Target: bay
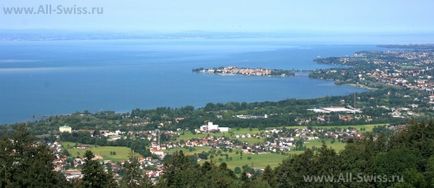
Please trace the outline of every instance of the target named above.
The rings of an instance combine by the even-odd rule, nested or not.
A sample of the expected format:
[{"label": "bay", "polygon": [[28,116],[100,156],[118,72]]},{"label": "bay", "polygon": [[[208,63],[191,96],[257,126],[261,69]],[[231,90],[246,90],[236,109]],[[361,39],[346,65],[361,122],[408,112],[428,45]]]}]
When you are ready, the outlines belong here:
[{"label": "bay", "polygon": [[276,101],[291,98],[301,99],[328,96],[345,95],[355,92],[363,92],[363,89],[347,86],[338,86],[330,81],[310,79],[304,74],[286,78],[276,77],[222,76],[192,73],[191,69],[199,67],[232,66],[310,70],[330,67],[325,65],[319,65],[313,62],[314,58],[321,57],[350,55],[358,50],[375,50],[375,46],[363,45],[304,44],[274,40],[222,40],[200,39],[160,39],[156,40],[103,40],[27,41],[0,41],[0,124],[27,121],[51,115],[64,114],[87,110],[93,112],[107,110],[123,112],[136,108],[177,107],[188,105],[200,107],[210,102],[233,102]]}]

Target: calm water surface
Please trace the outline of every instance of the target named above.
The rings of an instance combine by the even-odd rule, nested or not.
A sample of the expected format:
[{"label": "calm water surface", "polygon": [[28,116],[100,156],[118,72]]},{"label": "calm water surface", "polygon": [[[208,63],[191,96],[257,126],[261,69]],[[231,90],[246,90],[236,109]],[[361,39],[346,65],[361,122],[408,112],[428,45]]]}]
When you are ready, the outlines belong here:
[{"label": "calm water surface", "polygon": [[48,115],[71,113],[84,110],[95,111],[107,110],[126,111],[136,108],[151,108],[163,106],[176,107],[190,105],[200,107],[209,102],[231,102],[274,101],[292,98],[310,98],[335,95],[344,95],[364,90],[348,86],[337,86],[329,81],[309,79],[305,74],[287,78],[236,76],[221,76],[191,73],[192,68],[234,65],[239,66],[311,70],[328,66],[315,64],[312,60],[317,57],[349,55],[357,50],[373,50],[375,46],[329,45],[301,45],[282,42],[254,41],[194,40],[141,40],[137,41],[119,40],[108,40],[106,41],[28,41],[0,42],[0,124],[24,121]]}]

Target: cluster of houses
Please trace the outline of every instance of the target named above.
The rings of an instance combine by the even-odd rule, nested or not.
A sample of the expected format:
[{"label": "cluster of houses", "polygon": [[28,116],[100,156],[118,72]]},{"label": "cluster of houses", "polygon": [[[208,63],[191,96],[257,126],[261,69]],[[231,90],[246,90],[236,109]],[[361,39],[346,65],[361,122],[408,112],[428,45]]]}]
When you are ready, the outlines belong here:
[{"label": "cluster of houses", "polygon": [[257,138],[266,138],[266,141],[263,143],[255,144],[243,148],[244,152],[251,152],[255,153],[268,152],[286,152],[297,149],[297,145],[302,146],[305,144],[315,140],[326,139],[332,139],[343,142],[352,139],[361,139],[361,134],[357,129],[351,128],[304,128],[288,129],[282,128],[284,129],[278,129],[266,130],[257,134],[251,136]]},{"label": "cluster of houses", "polygon": [[122,138],[122,135],[125,135],[126,133],[119,130],[114,131],[106,130],[99,130],[98,133],[94,130],[73,130],[70,126],[64,125],[66,126],[60,126],[58,129],[59,133],[64,133],[83,132],[88,132],[92,135],[90,136],[94,136],[97,134],[100,136],[107,138],[108,141],[114,141],[118,140]]},{"label": "cluster of houses", "polygon": [[[196,138],[180,142],[170,142],[164,145],[165,148],[187,148],[202,147],[206,146],[214,148],[239,149],[246,153],[282,152],[287,152],[296,149],[297,142],[303,144],[312,141],[322,139],[332,139],[340,141],[346,141],[350,139],[359,139],[361,136],[360,132],[354,128],[309,128],[304,128],[287,129],[283,128],[266,130],[253,134],[249,133],[243,134],[237,134],[230,137],[210,135],[202,138]],[[254,138],[259,140],[263,140],[263,142],[252,144],[241,141],[245,138]]]},{"label": "cluster of houses", "polygon": [[[72,161],[72,165],[68,160],[68,156],[65,155],[63,146],[58,142],[55,142],[51,143],[47,143],[48,146],[51,151],[54,155],[53,165],[54,167],[54,171],[61,172],[63,173],[68,181],[70,181],[74,179],[79,179],[83,177],[81,170],[73,168],[75,163],[75,166],[78,166],[78,164],[82,164],[85,162],[81,159],[75,159]],[[59,128],[60,132],[64,131],[71,132],[71,131],[70,127],[64,126],[63,126]]]},{"label": "cluster of houses", "polygon": [[242,115],[235,115],[236,118],[243,119],[266,119],[268,118],[268,114],[264,114],[263,116],[259,115],[246,115],[240,114]]},{"label": "cluster of houses", "polygon": [[[107,139],[107,141],[114,141],[127,138],[127,136],[133,136],[139,138],[146,139],[150,141],[154,141],[156,142],[159,137],[163,134],[169,136],[167,137],[172,137],[179,134],[177,131],[160,131],[156,130],[140,131],[128,131],[126,132],[118,130],[113,131],[109,130],[101,130],[97,131],[93,130],[74,130],[69,126],[64,125],[66,126],[60,126],[58,130],[60,134],[61,133],[85,132],[89,132],[92,137],[96,136],[101,137],[103,137]],[[217,125],[213,125],[211,121],[211,124],[209,128],[210,132],[218,131],[225,132],[229,131],[229,128],[225,127],[220,127]]]},{"label": "cluster of houses", "polygon": [[[100,130],[97,132],[94,130],[74,130],[69,126],[60,126],[58,130],[60,134],[65,133],[81,132],[85,131],[88,132],[93,136],[105,137],[110,141],[114,141],[130,135],[136,136],[139,138],[147,139],[153,143],[149,150],[153,154],[159,158],[148,157],[139,159],[141,166],[152,181],[156,182],[163,171],[162,159],[164,158],[165,154],[159,144],[159,137],[163,134],[167,134],[172,136],[179,134],[175,131],[161,131],[157,130],[147,131],[133,131],[123,132],[119,130],[114,131],[104,130]],[[49,147],[55,156],[55,160],[53,161],[54,169],[55,170],[63,173],[68,181],[71,181],[75,179],[80,179],[84,176],[81,172],[81,168],[85,161],[83,158],[76,156],[66,156],[62,145],[58,142],[51,143],[47,143]],[[115,178],[120,178],[119,173],[121,172],[124,161],[116,162],[109,160],[105,160],[97,154],[93,160],[100,160],[106,167],[109,166],[112,170]],[[73,146],[77,149],[84,150],[88,149],[90,145],[82,144],[77,144]]]},{"label": "cluster of houses", "polygon": [[[221,127],[208,121],[206,124],[201,126],[197,134],[207,134],[204,137],[200,136],[189,140],[177,141],[168,141],[161,143],[159,137],[166,135],[170,137],[176,137],[180,135],[183,130],[179,129],[176,131],[162,131],[158,130],[146,131],[131,131],[127,132],[115,131],[100,131],[99,136],[107,137],[131,135],[150,140],[152,144],[148,151],[158,158],[148,157],[140,159],[141,168],[143,168],[148,176],[155,182],[164,172],[162,160],[167,153],[168,149],[175,148],[190,148],[207,146],[213,148],[221,148],[241,150],[246,153],[282,152],[286,152],[297,149],[298,146],[313,141],[327,138],[341,141],[345,141],[349,139],[357,139],[362,136],[356,129],[350,128],[293,128],[289,129],[285,128],[277,128],[264,130],[257,133],[233,134],[228,134],[231,136],[216,136],[217,134],[209,134],[213,132],[228,132],[231,130],[227,127]],[[53,163],[56,171],[61,171],[68,180],[79,179],[83,176],[80,170],[85,160],[79,157],[66,156],[62,146],[59,142],[49,143],[49,146],[55,155],[56,158]],[[116,178],[120,178],[120,174],[124,161],[114,162],[100,158],[96,158],[93,160],[100,160],[106,165],[110,165]],[[68,133],[74,132],[70,127],[66,126],[59,127],[59,132]],[[242,140],[247,138],[255,138],[261,141],[256,143],[249,143]],[[355,112],[342,108],[327,108],[328,110],[343,111],[350,113]],[[86,145],[78,144],[73,146],[82,149],[86,149]]]},{"label": "cluster of houses", "polygon": [[344,122],[349,122],[355,120],[362,120],[367,123],[372,122],[373,120],[372,116],[364,114],[339,114],[341,113],[333,114],[326,113],[324,114],[319,113],[314,117],[303,117],[295,118],[295,122],[299,125],[308,125],[312,123],[320,123],[318,124],[325,123],[330,123],[335,117],[341,121]]},{"label": "cluster of houses", "polygon": [[[432,48],[423,49],[417,49],[413,50],[409,48],[409,50],[389,50],[381,52],[357,52],[352,56],[339,58],[339,63],[346,65],[353,65],[358,64],[357,68],[349,69],[331,69],[320,71],[326,75],[329,75],[337,81],[342,81],[346,83],[351,83],[369,86],[376,85],[384,85],[416,91],[420,93],[413,101],[419,106],[417,108],[408,106],[413,104],[408,104],[393,108],[389,106],[388,112],[383,115],[396,118],[406,118],[420,115],[419,111],[434,110],[434,99],[433,95],[434,91],[434,53]],[[320,109],[312,109],[313,111],[326,114],[328,110]]]},{"label": "cluster of houses", "polygon": [[[396,70],[393,72],[386,70],[377,69],[365,75],[371,77],[380,82],[393,86],[399,86],[410,89],[429,91],[433,91],[434,87],[434,81],[432,80],[432,76],[426,76],[425,73],[430,71],[434,68],[428,68],[420,70],[410,70],[402,71]],[[412,79],[417,78],[414,80]]]},{"label": "cluster of houses", "polygon": [[164,173],[164,169],[163,165],[162,160],[153,158],[151,157],[146,157],[146,158],[139,160],[141,167],[145,171],[146,175],[150,178],[152,182],[156,183],[160,176]]},{"label": "cluster of houses", "polygon": [[265,76],[271,75],[273,71],[271,69],[251,68],[240,68],[232,66],[228,66],[228,67],[215,68],[199,69],[195,71],[211,73],[216,74],[229,74],[233,75],[237,74],[244,75]]},{"label": "cluster of houses", "polygon": [[48,146],[51,151],[54,155],[53,165],[55,171],[59,171],[63,170],[66,162],[67,157],[63,154],[63,149],[62,145],[58,142],[54,142],[52,143],[48,143]]},{"label": "cluster of houses", "polygon": [[[391,112],[388,114],[392,117],[397,118],[404,118],[409,117],[418,116],[419,114],[415,112],[410,108],[404,107],[400,107],[396,108],[386,108],[389,109]],[[416,106],[415,108],[417,108]]]},{"label": "cluster of houses", "polygon": [[[425,51],[384,51],[382,55],[386,57],[388,56],[393,57],[397,57],[407,60],[405,61],[391,61],[387,58],[375,58],[367,63],[382,67],[370,70],[360,70],[359,79],[364,80],[370,78],[387,85],[398,86],[411,89],[427,91],[434,91],[434,81],[432,73],[434,69],[434,53]],[[353,57],[364,57],[369,58],[371,54],[363,53],[356,53]],[[346,62],[351,59],[346,58]]]},{"label": "cluster of houses", "polygon": [[[63,146],[58,142],[51,143],[47,143],[50,149],[53,153],[55,157],[53,161],[54,171],[62,172],[67,180],[70,181],[83,178],[83,175],[81,171],[81,167],[85,164],[85,160],[80,157],[74,157],[65,155]],[[140,168],[142,168],[148,176],[155,183],[163,173],[163,164],[161,159],[157,159],[150,157],[140,158],[139,163],[141,164]],[[115,162],[109,160],[105,160],[100,156],[96,156],[91,160],[99,160],[106,168],[106,170],[109,165],[116,179],[120,179],[120,175],[123,165],[125,161]],[[86,147],[85,145],[77,145],[73,147],[81,148]]]},{"label": "cluster of houses", "polygon": [[164,147],[162,148],[160,144],[155,144],[157,143],[153,142],[151,148],[150,146],[150,151],[153,155],[157,156],[161,159],[163,159],[165,156],[166,155],[164,151],[162,150],[166,148]]}]

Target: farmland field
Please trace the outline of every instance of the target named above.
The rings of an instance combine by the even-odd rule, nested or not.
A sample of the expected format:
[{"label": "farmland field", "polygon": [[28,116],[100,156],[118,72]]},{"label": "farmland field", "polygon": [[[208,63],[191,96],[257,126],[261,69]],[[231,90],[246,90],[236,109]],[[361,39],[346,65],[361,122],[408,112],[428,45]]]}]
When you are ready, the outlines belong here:
[{"label": "farmland field", "polygon": [[309,148],[320,148],[322,146],[323,142],[325,143],[327,147],[333,148],[336,152],[342,151],[345,147],[346,143],[341,142],[336,140],[337,141],[333,141],[330,139],[326,139],[324,140],[319,140],[307,141],[305,144],[306,147]]},{"label": "farmland field", "polygon": [[[234,138],[235,135],[248,134],[255,134],[261,132],[259,129],[255,128],[230,128],[232,129],[228,132],[202,133],[193,133],[189,131],[183,131],[177,140],[187,140],[195,138],[203,138],[207,136],[214,136],[218,137],[225,136],[230,138]],[[351,127],[356,129],[362,132],[371,132],[374,128],[378,126],[383,126],[387,124],[365,124],[363,125],[337,125],[315,126],[311,126],[314,128],[328,128],[326,129],[335,128],[347,128]],[[306,126],[287,126],[284,128],[293,129],[298,128],[300,129],[308,127]],[[266,129],[270,129],[277,128],[283,128],[281,127],[270,127]]]},{"label": "farmland field", "polygon": [[[63,148],[67,150],[70,154],[71,156],[75,157],[80,156],[81,158],[85,154],[86,150],[90,150],[91,151],[96,155],[103,157],[103,160],[109,160],[117,162],[117,161],[128,160],[131,154],[131,149],[127,147],[119,146],[100,146],[92,145],[87,149],[79,149],[75,147],[77,143],[69,142],[63,142],[62,144]],[[134,155],[138,157],[141,157],[141,155],[136,153]]]},{"label": "farmland field", "polygon": [[[372,132],[375,127],[387,125],[388,124],[365,124],[361,125],[335,125],[317,126],[311,126],[314,128],[323,128],[327,129],[336,128],[347,128],[352,127],[350,128],[355,128],[360,131],[363,132]],[[290,129],[291,128],[305,128],[308,126],[287,126],[286,128]]]},{"label": "farmland field", "polygon": [[[285,159],[292,155],[302,153],[302,151],[291,151],[285,154],[273,153],[256,154],[246,153],[240,154],[242,150],[235,150],[231,152],[218,149],[212,149],[211,147],[203,146],[204,147],[186,148],[174,148],[165,151],[170,154],[176,151],[182,150],[187,155],[192,155],[204,152],[210,153],[212,157],[208,158],[208,161],[212,161],[218,164],[222,162],[227,163],[228,167],[231,168],[239,167],[246,165],[257,168],[263,168],[268,165],[275,167]],[[255,128],[251,129],[247,128],[235,128],[225,133],[192,133],[188,131],[183,132],[178,138],[177,140],[188,140],[196,138],[203,138],[209,136],[221,137],[225,136],[232,139],[237,139],[241,141],[246,142],[249,144],[257,144],[265,141],[265,139],[252,137],[248,138],[236,138],[236,135],[246,135],[248,134],[253,135],[261,132],[260,130]],[[337,140],[327,139],[319,140],[306,141],[305,144],[306,148],[320,148],[324,142],[328,147],[332,148],[337,152],[342,151],[345,147],[346,143],[341,142]],[[376,127],[386,125],[384,124],[365,124],[367,125],[333,126],[313,126],[313,128],[324,128],[328,129],[337,128],[347,128],[351,127],[356,129],[361,132],[371,132]],[[306,128],[306,126],[287,126],[288,129],[301,128]],[[272,127],[267,129],[273,129]]]},{"label": "farmland field", "polygon": [[[208,152],[212,153],[213,157],[209,157],[208,160],[218,164],[222,162],[226,162],[229,168],[242,167],[240,166],[247,165],[256,168],[263,168],[270,164],[271,167],[275,167],[279,164],[285,159],[292,155],[296,155],[301,153],[304,151],[292,151],[286,154],[272,153],[256,154],[246,153],[240,154],[243,152],[240,150],[235,150],[231,152],[213,149],[210,147],[202,146],[204,147],[186,148],[176,148],[165,151],[170,154],[176,151],[182,151],[186,155],[193,155],[198,154],[202,152]],[[333,142],[330,140],[324,140],[327,146],[333,148],[338,152],[344,149],[346,143],[339,142],[337,141]],[[315,147],[318,148],[322,146],[322,140],[314,140],[306,143],[306,148],[311,148]]]},{"label": "farmland field", "polygon": [[209,147],[197,147],[193,148],[178,148],[167,150],[167,153],[172,153],[176,151],[182,151],[186,155],[191,155],[198,154],[202,152],[208,152],[212,153],[209,156],[208,160],[218,164],[222,162],[226,162],[229,168],[242,167],[243,165],[247,165],[256,168],[264,168],[268,165],[275,167],[285,159],[289,157],[292,154],[297,154],[302,152],[295,152],[289,154],[281,155],[283,154],[272,153],[256,154],[244,153],[243,154],[241,150],[225,151],[213,149]]}]

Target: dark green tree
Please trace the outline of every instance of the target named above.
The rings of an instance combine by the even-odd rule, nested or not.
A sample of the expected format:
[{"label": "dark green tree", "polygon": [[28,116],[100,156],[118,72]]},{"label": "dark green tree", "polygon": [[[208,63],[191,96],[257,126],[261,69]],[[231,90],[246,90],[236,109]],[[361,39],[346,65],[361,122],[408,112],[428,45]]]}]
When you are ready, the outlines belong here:
[{"label": "dark green tree", "polygon": [[270,166],[268,165],[267,165],[262,175],[262,180],[263,180],[269,184],[270,185],[274,185],[274,180],[275,182],[274,178],[275,178],[272,170]]},{"label": "dark green tree", "polygon": [[106,172],[105,171],[103,165],[97,160],[93,160],[94,156],[94,154],[90,151],[86,151],[85,156],[84,154],[85,159],[85,163],[82,169],[83,177],[82,182],[82,186],[86,188],[101,188],[116,187],[116,184],[114,184],[113,178],[110,173]]},{"label": "dark green tree", "polygon": [[195,160],[191,160],[191,158],[186,156],[180,151],[168,157],[165,163],[165,172],[159,182],[158,187],[179,187],[210,188],[214,188],[241,187],[241,182],[237,178],[232,170],[228,169],[226,163],[221,163],[218,167],[213,164],[214,163],[206,162],[201,166],[196,164]]},{"label": "dark green tree", "polygon": [[6,134],[0,141],[0,187],[68,187],[69,185],[62,174],[53,171],[53,164],[52,164],[54,157],[52,153],[45,144],[38,142],[37,139],[30,134],[26,127],[22,126],[19,126],[14,128],[10,134]]},{"label": "dark green tree", "polygon": [[201,171],[199,168],[199,166],[188,157],[184,155],[182,151],[179,151],[170,156],[167,156],[164,163],[165,172],[161,178],[159,182],[159,187],[172,187],[176,188],[181,187],[196,187],[197,180],[201,175]]},{"label": "dark green tree", "polygon": [[137,157],[132,156],[128,161],[124,163],[124,174],[125,174],[122,178],[120,184],[122,188],[145,188],[152,187],[152,185],[150,181],[143,170],[140,168],[140,164],[137,158]]}]

